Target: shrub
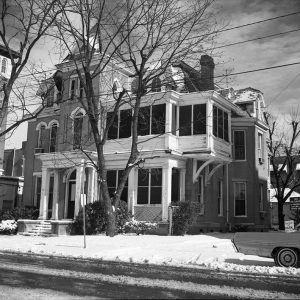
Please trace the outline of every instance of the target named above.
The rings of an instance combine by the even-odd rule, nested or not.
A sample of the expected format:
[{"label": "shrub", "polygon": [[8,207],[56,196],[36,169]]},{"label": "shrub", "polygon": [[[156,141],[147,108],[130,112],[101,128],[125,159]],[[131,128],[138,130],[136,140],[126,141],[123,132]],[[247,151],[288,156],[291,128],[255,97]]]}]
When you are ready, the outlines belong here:
[{"label": "shrub", "polygon": [[123,229],[125,233],[136,233],[137,235],[141,234],[145,234],[146,231],[154,230],[158,228],[158,224],[156,223],[149,222],[145,221],[138,221],[134,219],[132,219],[132,220],[125,223]]},{"label": "shrub", "polygon": [[247,232],[249,230],[249,226],[247,225],[241,224],[237,224],[233,226],[233,232]]},{"label": "shrub", "polygon": [[4,220],[0,222],[0,234],[16,234],[17,232],[17,222],[14,220]]},{"label": "shrub", "polygon": [[[102,232],[105,232],[106,228],[106,217],[103,204],[99,201],[95,201],[95,202],[87,204],[85,207],[85,216],[86,230],[86,234],[90,235],[94,234],[98,234]],[[126,222],[130,219],[131,215],[128,211],[126,202],[121,200],[115,214],[116,218],[116,226],[117,232],[122,232],[123,227]],[[84,210],[80,209],[79,213],[73,225],[72,232],[74,234],[83,234],[83,211]]]},{"label": "shrub", "polygon": [[0,221],[5,220],[13,220],[17,221],[19,219],[34,219],[32,220],[38,219],[39,214],[39,210],[37,208],[33,207],[28,207],[24,208],[16,208],[8,210],[0,210]]},{"label": "shrub", "polygon": [[200,204],[195,202],[189,201],[180,201],[178,202],[174,202],[173,201],[172,206],[179,206],[173,209],[173,213],[172,221],[173,225],[173,234],[176,235],[185,235],[188,230],[197,217],[198,213],[200,209]]}]

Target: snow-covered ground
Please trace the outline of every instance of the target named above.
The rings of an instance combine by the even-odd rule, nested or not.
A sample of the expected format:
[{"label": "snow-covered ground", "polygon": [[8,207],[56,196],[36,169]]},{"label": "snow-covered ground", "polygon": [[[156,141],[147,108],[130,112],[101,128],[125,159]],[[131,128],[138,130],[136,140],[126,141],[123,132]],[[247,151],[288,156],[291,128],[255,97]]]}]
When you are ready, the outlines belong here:
[{"label": "snow-covered ground", "polygon": [[70,256],[80,258],[90,258],[102,260],[119,261],[138,263],[143,263],[191,267],[195,268],[200,267],[231,271],[237,271],[267,274],[276,274],[300,276],[300,269],[290,268],[275,267],[273,259],[247,255],[236,253],[231,243],[232,234],[226,233],[212,233],[208,234],[179,236],[133,235],[118,235],[112,238],[103,235],[89,236],[86,237],[86,248],[84,248],[84,236],[78,236],[43,237],[21,236],[10,236],[0,235],[0,251],[11,251],[23,253],[32,253],[62,256]]}]

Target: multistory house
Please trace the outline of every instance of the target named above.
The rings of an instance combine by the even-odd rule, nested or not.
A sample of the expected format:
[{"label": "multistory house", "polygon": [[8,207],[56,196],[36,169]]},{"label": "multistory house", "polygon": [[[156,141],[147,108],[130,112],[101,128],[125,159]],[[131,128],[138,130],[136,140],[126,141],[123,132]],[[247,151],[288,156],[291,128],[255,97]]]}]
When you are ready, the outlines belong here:
[{"label": "multistory house", "polygon": [[[169,207],[173,201],[193,201],[199,204],[198,217],[189,232],[194,233],[210,230],[227,230],[236,225],[250,226],[258,230],[264,230],[268,227],[267,178],[267,154],[265,148],[265,135],[267,128],[262,119],[261,115],[264,105],[262,92],[249,88],[239,91],[218,89],[213,82],[214,62],[210,56],[205,55],[201,57],[201,72],[197,71],[182,61],[174,64],[168,69],[168,74],[154,79],[148,93],[142,100],[138,131],[140,156],[150,158],[145,160],[144,165],[131,170],[121,198],[128,203],[128,208],[137,220],[154,221],[162,225],[169,223]],[[91,160],[96,163],[97,159],[91,131],[85,111],[77,99],[85,96],[76,75],[74,64],[67,59],[57,66],[57,71],[47,83],[47,88],[42,92],[47,101],[47,108],[28,124],[27,144],[25,154],[25,172],[24,201],[26,205],[39,207],[40,213],[39,220],[51,220],[53,233],[67,233],[64,229],[77,216],[81,206],[81,193],[86,194],[88,203],[99,200],[99,192],[96,173]],[[114,192],[119,177],[126,164],[130,152],[131,140],[131,106],[123,105],[118,113],[118,117],[108,133],[108,140],[105,147],[105,158],[108,171],[108,184],[110,192]],[[112,64],[107,67],[105,78],[100,76],[95,81],[95,95],[109,86],[125,86],[134,93],[135,85],[131,78],[131,71]],[[111,97],[106,100],[108,109],[105,118],[110,118],[109,103],[115,100]],[[25,222],[21,230],[26,231],[33,225]],[[89,152],[89,159],[82,153],[81,148]]]},{"label": "multistory house", "polygon": [[[4,92],[3,86],[9,77],[11,72],[11,63],[9,53],[5,47],[0,44],[0,133],[4,131],[6,129],[7,113],[3,106]],[[3,160],[4,156],[5,140],[5,136],[1,136],[3,137],[0,137],[0,175],[2,175],[3,171]],[[15,55],[15,52],[12,53]]]}]

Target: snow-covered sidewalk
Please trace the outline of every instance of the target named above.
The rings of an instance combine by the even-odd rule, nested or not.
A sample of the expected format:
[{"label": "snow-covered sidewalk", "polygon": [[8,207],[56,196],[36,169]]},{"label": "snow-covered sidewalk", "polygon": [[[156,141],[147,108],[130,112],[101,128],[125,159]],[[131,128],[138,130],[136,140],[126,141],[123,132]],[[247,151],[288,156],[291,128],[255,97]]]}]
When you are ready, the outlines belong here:
[{"label": "snow-covered sidewalk", "polygon": [[240,253],[236,253],[231,243],[232,234],[218,233],[209,234],[178,236],[134,235],[118,235],[112,238],[102,235],[86,236],[86,248],[84,248],[84,240],[83,236],[36,237],[28,236],[10,236],[0,235],[0,251],[10,251],[24,253],[33,253],[45,255],[64,256],[126,262],[192,267],[202,267],[231,271],[237,271],[270,274],[282,274],[300,276],[300,269],[275,267],[273,259],[259,257],[257,256],[247,256]]}]

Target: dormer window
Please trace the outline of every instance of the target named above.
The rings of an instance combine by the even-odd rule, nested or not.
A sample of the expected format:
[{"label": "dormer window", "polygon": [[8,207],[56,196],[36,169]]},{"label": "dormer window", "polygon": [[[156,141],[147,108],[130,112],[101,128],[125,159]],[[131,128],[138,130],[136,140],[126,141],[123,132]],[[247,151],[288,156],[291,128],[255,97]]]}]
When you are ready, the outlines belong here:
[{"label": "dormer window", "polygon": [[8,59],[4,58],[3,57],[1,67],[1,71],[2,73],[6,73],[7,69],[7,60]]},{"label": "dormer window", "polygon": [[159,77],[157,75],[153,80],[152,82],[151,89],[152,92],[160,92],[161,90],[161,81]]}]

